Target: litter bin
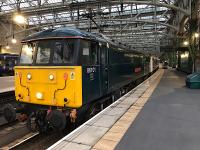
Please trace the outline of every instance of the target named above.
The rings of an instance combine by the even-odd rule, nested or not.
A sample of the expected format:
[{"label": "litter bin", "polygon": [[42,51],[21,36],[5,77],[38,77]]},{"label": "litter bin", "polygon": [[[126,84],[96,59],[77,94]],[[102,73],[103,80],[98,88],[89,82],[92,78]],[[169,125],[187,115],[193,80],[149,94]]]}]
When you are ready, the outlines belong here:
[{"label": "litter bin", "polygon": [[186,85],[188,88],[195,89],[200,89],[200,73],[195,73],[188,75],[186,79]]}]

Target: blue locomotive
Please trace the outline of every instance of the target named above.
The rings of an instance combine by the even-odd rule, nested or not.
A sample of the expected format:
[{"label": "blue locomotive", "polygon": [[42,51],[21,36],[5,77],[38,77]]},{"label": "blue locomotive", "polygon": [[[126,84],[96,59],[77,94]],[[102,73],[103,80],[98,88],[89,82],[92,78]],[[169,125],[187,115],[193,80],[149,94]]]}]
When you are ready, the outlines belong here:
[{"label": "blue locomotive", "polygon": [[[141,81],[151,73],[149,69],[150,57],[142,53],[132,50],[124,45],[115,42],[107,38],[103,35],[99,35],[81,31],[77,29],[60,28],[58,29],[52,29],[36,33],[25,38],[22,42],[22,48],[19,63],[15,68],[15,90],[16,100],[29,108],[31,117],[35,117],[36,124],[39,129],[45,128],[45,130],[50,127],[60,129],[66,128],[66,122],[75,123],[80,119],[89,118],[94,115],[95,112],[104,107],[135,86],[137,82]],[[154,69],[157,69],[158,65],[154,63]]]}]

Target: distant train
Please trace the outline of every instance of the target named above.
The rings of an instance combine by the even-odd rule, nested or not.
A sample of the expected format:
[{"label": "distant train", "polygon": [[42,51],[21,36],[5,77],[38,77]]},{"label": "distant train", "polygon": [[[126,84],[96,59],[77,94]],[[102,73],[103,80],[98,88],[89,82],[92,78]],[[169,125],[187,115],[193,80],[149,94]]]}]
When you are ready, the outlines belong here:
[{"label": "distant train", "polygon": [[163,68],[162,66],[163,69],[168,69],[168,62],[166,61],[165,60],[162,64]]},{"label": "distant train", "polygon": [[[62,129],[66,128],[66,124],[70,123],[75,124],[79,119],[88,118],[94,115],[95,112],[102,108],[105,103],[108,103],[114,100],[135,86],[138,79],[143,79],[150,74],[150,57],[138,52],[130,50],[121,44],[117,44],[103,36],[81,31],[77,29],[61,28],[59,29],[52,29],[36,33],[25,38],[22,42],[22,48],[19,63],[15,68],[15,89],[16,100],[22,104],[25,108],[29,110],[29,119],[34,118],[37,128],[43,131],[51,128]],[[156,60],[152,69],[156,70],[159,66]]]},{"label": "distant train", "polygon": [[0,76],[5,75],[13,75],[14,73],[14,66],[16,65],[19,58],[19,55],[14,54],[4,53],[5,54],[0,54]]}]

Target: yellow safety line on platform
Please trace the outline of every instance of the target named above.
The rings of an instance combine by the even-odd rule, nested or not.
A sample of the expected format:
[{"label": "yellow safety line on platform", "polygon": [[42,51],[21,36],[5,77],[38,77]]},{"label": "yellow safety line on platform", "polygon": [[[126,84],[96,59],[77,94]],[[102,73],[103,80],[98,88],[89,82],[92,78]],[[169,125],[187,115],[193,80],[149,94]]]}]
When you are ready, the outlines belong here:
[{"label": "yellow safety line on platform", "polygon": [[120,141],[130,126],[134,121],[139,113],[141,111],[145,104],[148,100],[159,83],[164,73],[164,71],[163,70],[159,70],[157,76],[156,73],[155,73],[151,83],[150,84],[148,80],[146,84],[149,84],[149,86],[147,90],[144,93],[129,109],[112,127],[97,143],[93,146],[92,150],[113,150],[117,145]]}]

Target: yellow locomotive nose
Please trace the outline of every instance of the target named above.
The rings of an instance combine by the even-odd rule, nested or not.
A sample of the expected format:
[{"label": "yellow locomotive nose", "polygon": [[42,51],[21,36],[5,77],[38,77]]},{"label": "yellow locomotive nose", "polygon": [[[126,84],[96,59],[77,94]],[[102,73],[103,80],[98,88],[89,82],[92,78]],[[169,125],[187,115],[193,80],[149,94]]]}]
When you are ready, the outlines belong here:
[{"label": "yellow locomotive nose", "polygon": [[15,83],[16,89],[15,93],[16,97],[17,100],[22,102],[36,104],[53,106],[78,108],[82,106],[82,70],[81,66],[68,66],[60,67],[62,66],[56,67],[38,67],[34,66],[30,67],[31,66],[24,67],[26,66],[22,66],[18,67],[15,67]]}]

